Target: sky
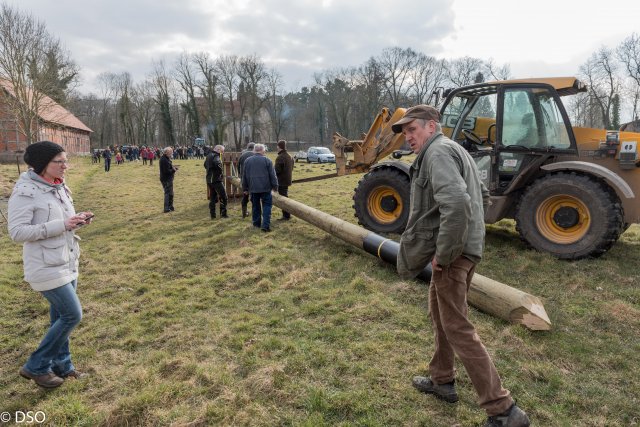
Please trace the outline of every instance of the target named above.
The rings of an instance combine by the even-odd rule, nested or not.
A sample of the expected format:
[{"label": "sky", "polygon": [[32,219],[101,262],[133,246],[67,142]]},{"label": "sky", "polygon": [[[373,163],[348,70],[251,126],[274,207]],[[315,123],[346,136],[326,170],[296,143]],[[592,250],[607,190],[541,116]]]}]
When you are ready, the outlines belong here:
[{"label": "sky", "polygon": [[258,55],[269,68],[276,68],[283,76],[288,90],[295,90],[312,83],[314,72],[350,66],[358,66],[388,47],[410,48],[438,58],[452,59],[467,56],[493,60],[498,65],[509,63],[514,78],[574,75],[591,54],[603,46],[614,48],[633,32],[640,33],[640,0],[537,0],[533,2],[506,0],[233,0],[2,0],[45,23],[49,32],[60,39],[81,69],[82,83],[79,90],[84,93],[97,90],[96,76],[103,72],[129,72],[136,82],[143,80],[153,70],[153,62],[163,60],[170,66],[181,53],[207,52],[214,58],[221,55]]}]

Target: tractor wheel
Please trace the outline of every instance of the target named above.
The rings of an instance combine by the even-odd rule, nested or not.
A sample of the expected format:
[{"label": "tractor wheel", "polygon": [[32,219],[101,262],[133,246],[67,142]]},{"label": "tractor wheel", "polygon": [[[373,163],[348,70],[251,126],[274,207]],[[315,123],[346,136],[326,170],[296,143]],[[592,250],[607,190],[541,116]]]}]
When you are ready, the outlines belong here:
[{"label": "tractor wheel", "polygon": [[353,196],[355,213],[360,225],[374,232],[400,233],[405,229],[409,212],[410,188],[409,179],[404,172],[391,168],[378,168],[369,172],[360,180]]},{"label": "tractor wheel", "polygon": [[623,226],[623,214],[621,205],[614,192],[604,183],[588,176],[571,173],[560,173],[543,177],[534,182],[523,194],[518,205],[516,213],[517,229],[523,239],[534,248],[540,251],[548,252],[561,259],[579,259],[591,256],[596,257],[604,253],[617,241]]}]

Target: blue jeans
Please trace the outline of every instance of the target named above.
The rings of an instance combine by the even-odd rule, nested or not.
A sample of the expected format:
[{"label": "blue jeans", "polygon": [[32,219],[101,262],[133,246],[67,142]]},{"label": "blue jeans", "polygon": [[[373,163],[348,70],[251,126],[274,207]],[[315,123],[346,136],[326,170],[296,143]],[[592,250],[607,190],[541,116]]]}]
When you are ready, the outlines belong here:
[{"label": "blue jeans", "polygon": [[264,229],[270,229],[270,221],[272,206],[272,197],[271,192],[266,192],[264,193],[251,193],[252,213],[252,221],[254,226]]},{"label": "blue jeans", "polygon": [[71,356],[69,348],[69,337],[72,331],[79,323],[82,317],[82,308],[76,292],[77,279],[65,285],[51,290],[40,292],[50,302],[50,327],[36,351],[32,353],[24,367],[28,372],[34,375],[41,375],[52,372],[58,375],[65,375],[75,369],[71,361]]}]

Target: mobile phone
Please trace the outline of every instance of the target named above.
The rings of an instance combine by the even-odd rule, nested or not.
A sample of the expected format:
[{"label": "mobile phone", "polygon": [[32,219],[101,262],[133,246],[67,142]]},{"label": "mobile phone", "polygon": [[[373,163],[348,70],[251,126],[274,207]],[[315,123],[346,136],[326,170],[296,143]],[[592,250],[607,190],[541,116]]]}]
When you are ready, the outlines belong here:
[{"label": "mobile phone", "polygon": [[87,224],[86,221],[94,217],[95,215],[92,214],[84,218],[83,222],[79,223],[77,223],[78,228],[79,227],[83,226]]}]

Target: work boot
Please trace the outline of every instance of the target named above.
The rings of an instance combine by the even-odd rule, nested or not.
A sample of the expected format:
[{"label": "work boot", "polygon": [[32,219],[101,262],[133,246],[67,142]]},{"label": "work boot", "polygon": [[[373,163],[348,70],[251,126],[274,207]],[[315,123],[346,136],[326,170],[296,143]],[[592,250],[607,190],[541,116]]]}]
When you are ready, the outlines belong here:
[{"label": "work boot", "polygon": [[19,369],[19,374],[23,377],[27,379],[33,380],[38,386],[45,388],[56,388],[64,383],[64,379],[58,376],[51,372],[41,375],[34,375],[27,371],[23,367]]},{"label": "work boot", "polygon": [[248,216],[248,206],[246,205],[242,205],[242,217],[243,219]]},{"label": "work boot", "polygon": [[514,403],[508,410],[501,414],[489,417],[484,427],[530,427],[530,421],[526,413],[522,410]]},{"label": "work boot", "polygon": [[414,376],[412,383],[414,387],[421,392],[428,394],[432,394],[437,398],[445,401],[449,403],[456,403],[459,399],[455,389],[455,381],[451,381],[450,383],[438,384],[433,383],[430,378],[419,376]]},{"label": "work boot", "polygon": [[214,212],[210,214],[211,219],[215,219],[216,217],[216,213]]}]

